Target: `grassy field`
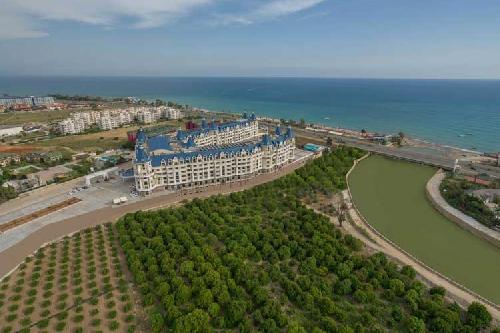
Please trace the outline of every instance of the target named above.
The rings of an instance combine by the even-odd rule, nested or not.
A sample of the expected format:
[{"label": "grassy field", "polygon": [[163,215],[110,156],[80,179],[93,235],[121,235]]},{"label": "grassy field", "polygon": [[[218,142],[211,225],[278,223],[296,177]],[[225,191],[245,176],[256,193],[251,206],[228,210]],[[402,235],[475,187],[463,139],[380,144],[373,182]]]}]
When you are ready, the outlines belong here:
[{"label": "grassy field", "polygon": [[438,213],[427,200],[425,193],[425,184],[435,172],[434,168],[389,159],[373,155],[359,164],[352,173],[349,180],[354,200],[361,212],[371,224],[390,239],[432,267],[500,305],[500,250],[487,242],[461,228]]},{"label": "grassy field", "polygon": [[41,123],[39,122],[47,123],[62,120],[69,117],[70,113],[75,112],[75,110],[56,110],[52,111],[44,111],[22,112],[15,112],[0,114],[0,125],[16,125],[18,124],[23,125],[27,123]]},{"label": "grassy field", "polygon": [[126,265],[118,245],[113,227],[110,224],[83,231],[40,249],[33,257],[27,258],[23,264],[0,283],[0,332],[78,332],[103,331],[132,332],[145,330],[141,309],[135,303],[134,290],[129,287]]}]

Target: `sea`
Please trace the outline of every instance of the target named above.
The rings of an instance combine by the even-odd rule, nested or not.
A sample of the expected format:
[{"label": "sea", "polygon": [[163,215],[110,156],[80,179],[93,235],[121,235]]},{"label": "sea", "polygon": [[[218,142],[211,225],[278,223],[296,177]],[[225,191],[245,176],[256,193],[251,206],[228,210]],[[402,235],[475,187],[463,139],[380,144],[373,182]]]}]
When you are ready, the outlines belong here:
[{"label": "sea", "polygon": [[302,118],[307,122],[321,123],[329,126],[391,134],[401,131],[410,137],[465,149],[487,152],[500,151],[500,80],[349,79],[297,78],[249,78],[141,77],[5,77],[0,77],[0,94],[19,95],[42,95],[54,93],[76,95],[94,95],[110,97],[132,96],[150,100],[158,98],[205,109],[238,113],[251,112],[261,116],[298,120]]}]

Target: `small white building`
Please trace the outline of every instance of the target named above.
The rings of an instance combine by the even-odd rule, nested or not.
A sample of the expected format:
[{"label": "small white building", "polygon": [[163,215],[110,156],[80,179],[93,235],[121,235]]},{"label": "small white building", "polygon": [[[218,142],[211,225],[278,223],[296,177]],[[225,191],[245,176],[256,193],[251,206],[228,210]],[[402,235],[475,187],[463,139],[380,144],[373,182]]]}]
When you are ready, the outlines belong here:
[{"label": "small white building", "polygon": [[4,126],[0,125],[0,138],[11,136],[14,136],[19,134],[23,131],[23,127],[21,126],[14,126],[6,125]]}]

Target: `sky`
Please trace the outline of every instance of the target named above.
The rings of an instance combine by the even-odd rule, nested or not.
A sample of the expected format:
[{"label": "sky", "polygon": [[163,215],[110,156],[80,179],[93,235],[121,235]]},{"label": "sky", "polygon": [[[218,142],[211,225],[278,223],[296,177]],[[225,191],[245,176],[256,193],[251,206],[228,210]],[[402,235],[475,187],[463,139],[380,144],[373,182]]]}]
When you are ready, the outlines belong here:
[{"label": "sky", "polygon": [[220,0],[0,0],[0,75],[173,76],[267,76],[397,78],[475,78],[500,79],[500,0]]}]

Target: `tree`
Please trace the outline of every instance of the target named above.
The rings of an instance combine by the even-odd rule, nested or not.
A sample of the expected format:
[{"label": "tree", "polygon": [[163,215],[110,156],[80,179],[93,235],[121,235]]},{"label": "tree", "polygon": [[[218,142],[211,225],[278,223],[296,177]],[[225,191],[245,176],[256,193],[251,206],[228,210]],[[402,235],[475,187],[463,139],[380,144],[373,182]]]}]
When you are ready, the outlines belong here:
[{"label": "tree", "polygon": [[478,331],[485,328],[489,326],[492,320],[492,316],[487,310],[485,306],[477,302],[472,302],[469,306],[467,310],[466,319],[466,323]]},{"label": "tree", "polygon": [[150,315],[150,319],[151,325],[153,332],[158,333],[162,331],[164,325],[164,321],[163,317],[159,311],[155,309]]},{"label": "tree", "polygon": [[211,332],[210,323],[209,324],[210,319],[207,313],[200,309],[196,309],[184,316],[178,318],[175,323],[174,332],[179,333],[202,333]]},{"label": "tree", "polygon": [[406,326],[409,333],[421,333],[425,332],[425,323],[420,319],[416,317],[412,316],[408,319]]}]

